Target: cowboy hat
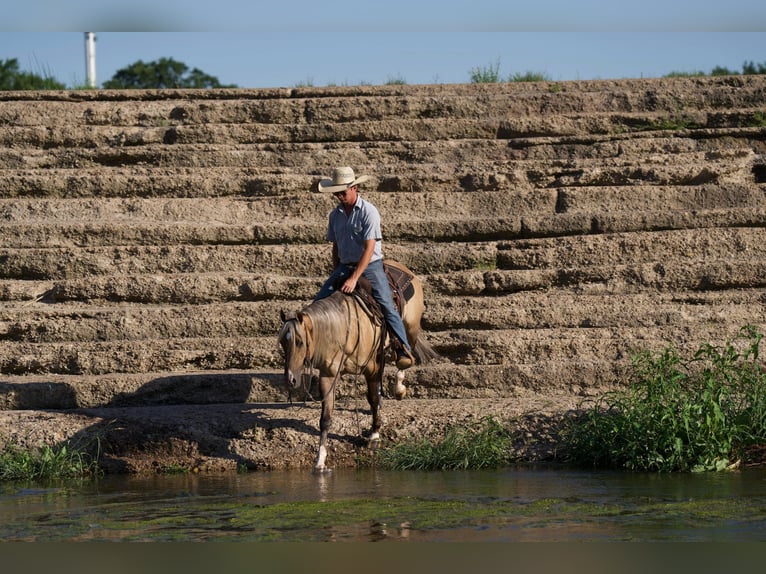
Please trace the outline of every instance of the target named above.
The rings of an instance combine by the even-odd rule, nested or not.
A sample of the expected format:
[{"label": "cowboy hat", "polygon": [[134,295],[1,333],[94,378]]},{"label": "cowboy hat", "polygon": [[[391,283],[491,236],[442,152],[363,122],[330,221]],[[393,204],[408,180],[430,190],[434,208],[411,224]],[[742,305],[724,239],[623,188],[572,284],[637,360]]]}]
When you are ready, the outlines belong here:
[{"label": "cowboy hat", "polygon": [[371,178],[366,175],[362,175],[356,178],[353,169],[349,167],[340,167],[333,170],[332,179],[323,179],[318,182],[318,192],[325,192],[334,193],[345,190],[351,187],[367,181]]}]

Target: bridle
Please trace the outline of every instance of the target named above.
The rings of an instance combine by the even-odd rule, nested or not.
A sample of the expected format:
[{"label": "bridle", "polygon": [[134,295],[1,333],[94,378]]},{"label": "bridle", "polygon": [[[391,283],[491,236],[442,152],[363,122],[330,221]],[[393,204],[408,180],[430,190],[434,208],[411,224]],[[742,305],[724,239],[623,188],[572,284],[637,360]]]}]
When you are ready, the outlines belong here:
[{"label": "bridle", "polygon": [[[304,396],[310,398],[310,382],[313,369],[312,353],[313,339],[311,335],[304,329],[304,337],[306,341],[305,352],[302,362],[302,368],[300,374],[300,383]],[[295,351],[296,330],[299,322],[297,317],[291,317],[285,321],[285,325],[282,330],[289,329],[290,335],[290,345],[289,358],[291,359]],[[288,390],[289,403],[292,403],[292,395],[293,389],[291,386]],[[292,361],[287,360],[288,364]],[[290,328],[287,324],[291,324]]]}]

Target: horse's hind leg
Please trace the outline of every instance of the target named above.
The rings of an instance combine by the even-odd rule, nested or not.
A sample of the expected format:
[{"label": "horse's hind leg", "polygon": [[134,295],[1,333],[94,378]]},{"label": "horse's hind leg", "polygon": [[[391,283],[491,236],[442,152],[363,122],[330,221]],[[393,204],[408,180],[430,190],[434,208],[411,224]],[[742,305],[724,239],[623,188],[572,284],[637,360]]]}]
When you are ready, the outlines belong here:
[{"label": "horse's hind leg", "polygon": [[406,395],[407,389],[404,384],[405,372],[401,370],[397,370],[395,380],[391,382],[390,387],[390,391],[393,396],[398,400],[402,400]]},{"label": "horse's hind leg", "polygon": [[381,405],[380,384],[380,373],[377,372],[371,375],[366,375],[367,387],[367,398],[371,409],[372,419],[372,424],[370,432],[369,441],[370,446],[374,448],[378,446],[380,441],[380,437],[379,432],[381,425],[380,409]]},{"label": "horse's hind leg", "polygon": [[314,472],[325,472],[329,470],[326,466],[328,435],[330,429],[332,425],[332,414],[334,406],[334,378],[321,376],[319,380],[319,386],[322,399],[322,408],[320,420],[320,441],[319,448],[314,468]]}]

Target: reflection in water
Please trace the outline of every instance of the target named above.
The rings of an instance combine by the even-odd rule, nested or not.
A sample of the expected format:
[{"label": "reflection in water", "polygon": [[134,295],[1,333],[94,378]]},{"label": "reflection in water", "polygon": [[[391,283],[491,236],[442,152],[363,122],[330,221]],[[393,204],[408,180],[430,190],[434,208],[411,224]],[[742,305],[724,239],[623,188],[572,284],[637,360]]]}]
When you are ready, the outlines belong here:
[{"label": "reflection in water", "polygon": [[766,486],[766,472],[759,470],[712,474],[635,474],[619,472],[579,472],[556,468],[518,467],[498,471],[404,472],[343,469],[317,475],[304,471],[258,472],[244,474],[151,476],[143,477],[115,476],[87,482],[46,487],[0,486],[0,540],[228,540],[363,541],[402,540],[422,541],[633,540],[763,540],[766,532]]}]

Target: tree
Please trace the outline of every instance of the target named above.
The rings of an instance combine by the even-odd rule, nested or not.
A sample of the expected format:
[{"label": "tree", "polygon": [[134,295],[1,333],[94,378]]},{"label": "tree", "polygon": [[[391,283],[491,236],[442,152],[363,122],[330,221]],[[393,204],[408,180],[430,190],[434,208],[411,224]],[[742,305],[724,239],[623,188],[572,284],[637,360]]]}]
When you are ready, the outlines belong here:
[{"label": "tree", "polygon": [[19,70],[18,60],[14,58],[12,59],[0,60],[0,90],[58,90],[65,89],[65,85],[48,76],[44,77],[30,72],[23,72]]},{"label": "tree", "polygon": [[731,70],[726,67],[722,66],[716,66],[712,69],[711,74],[713,76],[720,76],[737,75],[739,72]]},{"label": "tree", "polygon": [[757,64],[751,61],[746,61],[743,65],[743,69],[742,74],[747,75],[757,75],[766,74],[766,62]]},{"label": "tree", "polygon": [[112,78],[101,85],[105,89],[156,89],[179,88],[217,88],[238,87],[234,85],[222,85],[217,78],[209,75],[196,68],[190,71],[186,65],[171,58],[161,58],[148,64],[140,60],[127,67],[118,70]]}]

